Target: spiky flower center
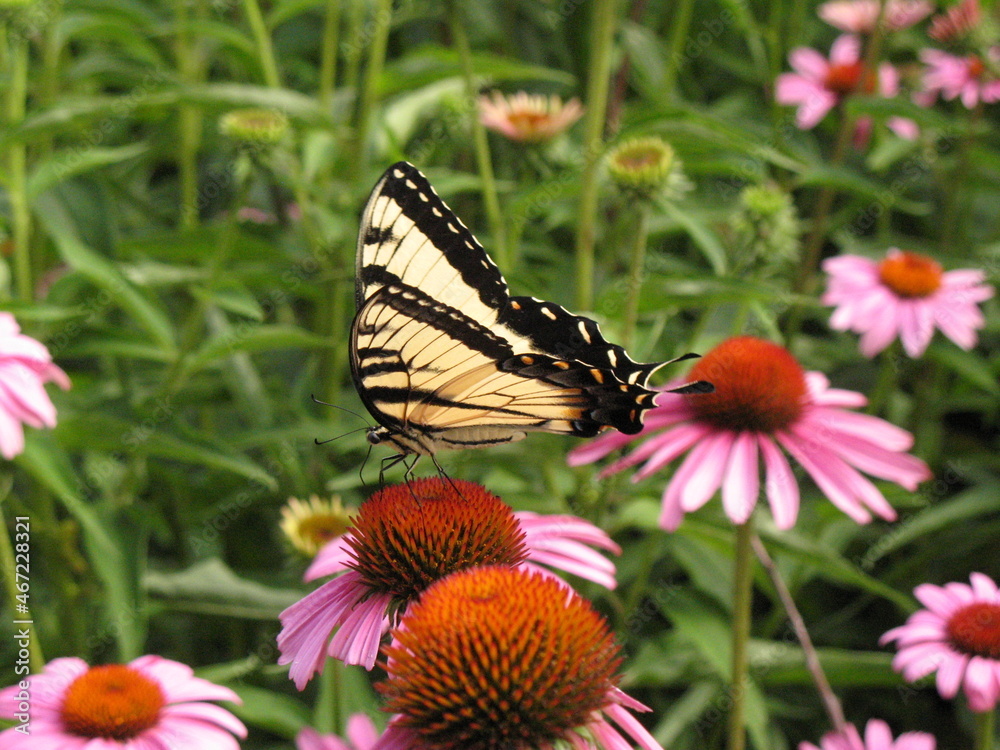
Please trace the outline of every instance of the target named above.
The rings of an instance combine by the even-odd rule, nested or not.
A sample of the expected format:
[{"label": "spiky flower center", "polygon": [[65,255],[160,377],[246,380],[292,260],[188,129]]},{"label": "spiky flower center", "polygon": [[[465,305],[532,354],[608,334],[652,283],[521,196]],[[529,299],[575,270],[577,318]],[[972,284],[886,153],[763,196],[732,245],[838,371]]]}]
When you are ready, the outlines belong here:
[{"label": "spiky flower center", "polygon": [[861,61],[837,63],[829,65],[824,81],[824,87],[840,96],[845,96],[856,91],[866,94],[874,93],[877,86],[877,77],[871,71],[867,70]]},{"label": "spiky flower center", "polygon": [[437,477],[385,487],[370,497],[360,508],[347,543],[354,559],[349,564],[374,591],[389,593],[398,601],[412,599],[434,582],[457,570],[484,565],[518,566],[526,557],[525,536],[510,507],[476,483]]},{"label": "spiky flower center", "polygon": [[926,297],[938,290],[942,281],[942,270],[940,265],[929,257],[906,251],[892,252],[879,264],[878,270],[880,281],[901,297],[912,298]]},{"label": "spiky flower center", "polygon": [[92,668],[77,678],[67,689],[60,712],[61,718],[69,733],[82,737],[121,741],[131,740],[156,725],[166,701],[159,684],[139,671],[126,665],[105,665]]},{"label": "spiky flower center", "polygon": [[786,428],[799,419],[807,399],[807,389],[803,369],[789,352],[776,344],[748,336],[727,339],[699,360],[688,376],[693,380],[707,380],[715,385],[715,392],[690,397],[690,403],[698,418],[720,429],[772,433]]},{"label": "spiky flower center", "polygon": [[609,702],[608,691],[617,684],[618,649],[606,624],[588,602],[550,578],[520,569],[489,567],[462,571],[434,585],[409,609],[386,652],[388,679],[377,687],[387,699],[386,710],[403,715],[401,722],[421,735],[421,747],[437,750],[524,750],[549,746],[587,724],[590,716]]},{"label": "spiky flower center", "polygon": [[959,651],[967,654],[1000,661],[1000,604],[989,602],[975,602],[958,609],[949,619],[946,626],[947,635],[952,645]]}]

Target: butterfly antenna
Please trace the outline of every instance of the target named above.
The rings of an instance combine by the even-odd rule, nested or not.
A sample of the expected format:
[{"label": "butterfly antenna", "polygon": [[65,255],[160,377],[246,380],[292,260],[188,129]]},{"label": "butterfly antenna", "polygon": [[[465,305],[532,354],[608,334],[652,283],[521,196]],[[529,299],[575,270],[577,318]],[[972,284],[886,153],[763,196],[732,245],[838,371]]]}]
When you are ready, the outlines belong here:
[{"label": "butterfly antenna", "polygon": [[363,473],[364,469],[367,464],[374,446],[370,443],[364,460],[359,469],[359,478],[365,495],[370,494],[368,490],[368,486],[365,481]]},{"label": "butterfly antenna", "polygon": [[346,436],[353,434],[360,431],[364,431],[370,429],[367,427],[360,427],[362,428],[357,428],[332,438],[327,439],[322,441],[317,438],[314,439],[314,445],[324,445]]},{"label": "butterfly antenna", "polygon": [[367,419],[361,414],[345,407],[323,401],[315,397],[315,395],[311,393],[310,397],[313,402],[322,405],[334,408],[351,414],[357,417],[366,423],[366,425],[371,426]]}]

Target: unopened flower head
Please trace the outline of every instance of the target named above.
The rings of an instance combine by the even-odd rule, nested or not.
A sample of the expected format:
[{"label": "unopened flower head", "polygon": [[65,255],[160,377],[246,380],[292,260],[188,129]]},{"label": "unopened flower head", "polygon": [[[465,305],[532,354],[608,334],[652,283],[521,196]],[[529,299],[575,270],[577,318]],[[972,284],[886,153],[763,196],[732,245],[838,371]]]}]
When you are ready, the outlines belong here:
[{"label": "unopened flower head", "polygon": [[292,497],[282,509],[280,526],[285,535],[295,548],[305,556],[312,557],[323,547],[331,541],[340,537],[350,528],[352,521],[352,514],[344,508],[339,497],[323,499],[313,495],[306,502]]},{"label": "unopened flower head", "polygon": [[446,577],[429,588],[402,619],[386,652],[387,680],[377,685],[395,716],[377,748],[424,750],[471,750],[551,748],[560,742],[572,747],[619,748],[628,744],[607,719],[613,719],[625,733],[649,750],[659,750],[659,745],[622,707],[646,709],[617,689],[620,654],[609,628],[588,602],[537,572],[500,566],[469,569]]},{"label": "unopened flower head", "polygon": [[383,488],[361,505],[348,533],[328,544],[317,556],[305,576],[310,580],[323,575],[338,575],[281,614],[283,628],[278,638],[282,664],[291,664],[290,675],[300,689],[323,664],[326,654],[370,669],[374,665],[382,637],[398,616],[431,584],[453,572],[481,565],[537,568],[545,564],[614,587],[614,565],[591,547],[621,552],[603,530],[572,516],[542,516],[531,513],[516,513],[477,483],[436,477]]},{"label": "unopened flower head", "polygon": [[909,682],[915,682],[936,671],[937,690],[945,699],[953,699],[962,688],[972,710],[978,712],[993,711],[1000,700],[1000,590],[995,582],[985,574],[971,573],[969,584],[954,582],[941,586],[922,584],[916,587],[914,594],[925,607],[910,616],[906,623],[885,633],[879,641],[883,644],[895,641],[899,651],[893,659],[893,667]]},{"label": "unopened flower head", "polygon": [[258,108],[232,110],[219,119],[219,129],[222,134],[243,145],[250,146],[268,146],[278,143],[289,129],[289,118],[278,109]]},{"label": "unopened flower head", "polygon": [[777,526],[783,530],[795,525],[800,501],[799,487],[786,457],[786,452],[806,470],[829,500],[858,523],[870,522],[872,512],[889,521],[897,515],[880,491],[858,471],[895,482],[912,491],[931,474],[923,462],[905,453],[912,445],[913,436],[883,420],[847,409],[865,406],[866,399],[859,393],[832,388],[823,373],[805,371],[788,351],[774,343],[747,336],[729,338],[698,360],[688,379],[712,382],[715,392],[695,395],[661,393],[638,435],[606,434],[571,452],[570,465],[588,464],[636,441],[643,441],[632,453],[601,472],[603,476],[645,462],[632,481],[637,481],[665,468],[686,452],[687,456],[664,487],[660,525],[668,530],[677,529],[685,513],[697,510],[721,489],[723,508],[733,523],[744,524],[753,512],[760,490],[759,462],[766,471],[765,491]]},{"label": "unopened flower head", "polygon": [[529,94],[523,91],[507,96],[495,90],[490,96],[480,96],[478,100],[480,120],[484,126],[514,141],[532,143],[548,141],[566,130],[582,116],[584,109],[579,100],[574,98],[564,103],[557,95],[546,96]]},{"label": "unopened flower head", "polygon": [[928,30],[928,35],[939,42],[956,42],[970,35],[980,24],[982,20],[982,15],[979,0],[963,0],[958,3],[947,8],[945,12],[934,17]]},{"label": "unopened flower head", "polygon": [[909,357],[920,357],[931,341],[935,328],[964,349],[971,349],[977,342],[977,332],[986,322],[978,305],[993,296],[994,288],[984,282],[985,275],[982,270],[966,269],[945,272],[933,258],[891,247],[884,259],[878,261],[855,255],[843,255],[825,260],[822,267],[828,274],[828,286],[821,302],[836,307],[829,325],[836,330],[850,330],[861,335],[860,344],[861,353],[870,358],[884,349],[898,337]]},{"label": "unopened flower head", "polygon": [[[32,715],[29,735],[22,734],[15,726],[0,733],[0,746],[8,750],[37,750],[41,748],[76,750],[99,747],[103,750],[162,747],[183,747],[192,750],[239,750],[235,736],[246,737],[247,729],[233,714],[209,701],[241,702],[232,690],[193,676],[192,668],[178,662],[147,654],[127,664],[112,664],[90,667],[81,659],[72,657],[54,659],[39,673],[29,676]],[[0,717],[11,720],[17,711],[19,686],[15,684],[0,691]]]},{"label": "unopened flower head", "polygon": [[690,186],[682,170],[682,165],[672,146],[657,136],[628,138],[612,148],[607,155],[607,165],[608,173],[614,183],[620,190],[628,195],[645,198],[661,195],[668,198],[675,198],[687,190]]},{"label": "unopened flower head", "polygon": [[782,262],[796,259],[799,255],[801,226],[794,202],[789,194],[775,185],[749,185],[740,193],[739,206],[733,220],[737,250],[742,258],[748,261],[774,266]]}]

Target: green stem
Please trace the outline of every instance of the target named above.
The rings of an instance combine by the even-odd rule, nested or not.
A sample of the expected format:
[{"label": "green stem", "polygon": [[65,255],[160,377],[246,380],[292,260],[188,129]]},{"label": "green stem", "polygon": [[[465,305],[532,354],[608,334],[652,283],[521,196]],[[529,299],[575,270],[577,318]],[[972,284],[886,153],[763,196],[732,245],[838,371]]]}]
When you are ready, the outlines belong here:
[{"label": "green stem", "polygon": [[964,187],[969,177],[970,163],[970,155],[978,125],[982,119],[984,109],[982,99],[973,110],[958,144],[955,167],[947,179],[947,187],[940,225],[941,250],[948,254],[958,243],[958,233],[962,226],[962,209],[967,203]]},{"label": "green stem", "polygon": [[668,100],[676,98],[676,81],[680,66],[684,58],[684,46],[689,38],[688,33],[693,15],[694,0],[681,0],[675,6],[671,24],[671,32],[665,70],[663,77],[663,90]]},{"label": "green stem", "polygon": [[[486,130],[478,117],[473,116],[471,120],[474,150],[482,184],[483,198],[491,233],[493,251],[500,268],[509,272],[509,260],[503,223]],[[462,20],[459,4],[454,1],[448,3],[449,17],[453,39],[460,58],[465,86],[466,99],[470,102],[474,102],[477,94],[477,88],[474,78],[471,50]]]},{"label": "green stem", "polygon": [[359,0],[348,0],[349,12],[347,16],[347,24],[344,39],[349,41],[345,44],[344,55],[344,72],[343,81],[345,85],[351,87],[355,93],[355,101],[357,98],[357,89],[359,85],[359,74],[363,44],[353,43],[349,40],[359,39],[363,33],[362,28],[366,3]]},{"label": "green stem", "polygon": [[589,64],[586,101],[587,109],[584,126],[584,161],[581,179],[578,227],[576,242],[576,308],[582,310],[590,310],[593,302],[594,251],[598,198],[598,168],[603,148],[603,136],[608,99],[613,44],[616,27],[616,0],[595,0],[592,21],[590,48],[592,52]]},{"label": "green stem", "polygon": [[625,298],[624,315],[621,335],[622,347],[630,348],[633,342],[637,322],[641,288],[645,272],[645,262],[649,227],[650,207],[647,201],[639,200],[634,209],[635,223],[629,230],[635,234],[629,262],[629,275]]},{"label": "green stem", "polygon": [[974,714],[975,719],[975,750],[993,750],[995,737],[995,710],[992,710]]},{"label": "green stem", "polygon": [[[18,590],[17,570],[13,547],[9,536],[3,510],[5,499],[0,499],[0,566],[12,611],[16,611],[15,629],[28,629],[29,636],[27,642],[30,672],[34,674],[43,671],[45,662],[33,623],[33,618],[29,606],[26,602],[22,610],[18,598],[19,593],[24,598],[20,601],[29,602],[30,591],[22,592]],[[14,603],[18,601],[18,608],[14,609]]]},{"label": "green stem", "polygon": [[280,77],[269,32],[259,5],[256,0],[244,0],[244,8],[257,49],[257,55],[261,64],[265,83],[268,87],[277,88],[281,86]]},{"label": "green stem", "polygon": [[318,97],[321,105],[325,111],[329,112],[336,83],[336,74],[339,46],[339,39],[341,12],[341,0],[327,0],[321,51],[321,64],[319,76],[319,88]]},{"label": "green stem", "polygon": [[816,650],[801,614],[797,608],[790,592],[761,539],[754,533],[751,540],[755,554],[769,576],[802,648],[806,664],[823,702],[832,726],[839,732],[846,730],[846,721],[841,704],[834,693],[824,672]]},{"label": "green stem", "polygon": [[748,645],[750,632],[753,571],[753,560],[751,542],[753,535],[752,519],[736,527],[735,534],[732,662],[728,743],[727,750],[744,750],[746,746],[745,712],[748,681]]},{"label": "green stem", "polygon": [[[197,156],[201,138],[202,114],[197,106],[184,104],[180,106],[178,114],[179,139],[178,154],[178,165],[180,184],[180,226],[185,229],[191,229],[197,226],[199,221]],[[186,0],[178,0],[176,9],[178,32],[176,47],[178,74],[182,87],[192,86],[198,83],[200,67],[194,41],[190,32],[190,3]]]},{"label": "green stem", "polygon": [[314,719],[313,725],[320,734],[335,734],[344,736],[346,728],[346,717],[342,716],[342,707],[341,684],[344,665],[340,660],[327,657],[324,669],[318,679],[319,685],[313,713]]},{"label": "green stem", "polygon": [[[804,248],[793,284],[793,292],[800,293],[806,291],[818,266],[823,243],[826,237],[829,215],[837,194],[836,188],[828,184],[822,188],[817,201],[811,231],[805,243]],[[830,167],[838,167],[843,163],[854,126],[854,121],[841,106],[839,110],[841,118],[840,128],[829,163]]]},{"label": "green stem", "polygon": [[[374,25],[367,66],[362,87],[356,124],[354,158],[356,162],[364,163],[364,155],[366,151],[373,112],[378,102],[380,80],[383,70],[392,15],[392,0],[378,0],[375,9]],[[363,172],[359,169],[358,174]]]},{"label": "green stem", "polygon": [[[13,141],[7,146],[6,173],[5,179],[11,215],[14,250],[14,279],[18,298],[26,301],[33,299],[33,277],[31,263],[31,217],[26,187],[27,173],[27,151],[24,141]],[[4,103],[3,121],[9,129],[19,125],[24,118],[26,105],[28,65],[28,42],[24,35],[12,28],[4,28],[4,45],[1,69],[8,82]]]},{"label": "green stem", "polygon": [[887,399],[892,392],[897,382],[897,369],[902,361],[902,355],[898,340],[878,355],[879,361],[879,368],[876,382],[870,393],[866,410],[868,413],[877,415],[881,413]]}]

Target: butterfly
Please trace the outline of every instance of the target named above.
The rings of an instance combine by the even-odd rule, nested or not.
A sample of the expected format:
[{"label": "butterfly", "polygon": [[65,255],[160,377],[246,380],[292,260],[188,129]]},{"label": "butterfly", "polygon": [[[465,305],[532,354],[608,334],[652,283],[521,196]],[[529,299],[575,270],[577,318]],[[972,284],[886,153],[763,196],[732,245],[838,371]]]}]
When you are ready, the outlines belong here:
[{"label": "butterfly", "polygon": [[[534,297],[511,296],[502,274],[475,237],[441,199],[421,172],[406,161],[391,165],[373,189],[362,216],[356,256],[356,316],[352,324],[350,359],[354,382],[361,399],[378,424],[367,431],[370,444],[388,444],[404,457],[436,454],[440,450],[476,448],[520,440],[531,430],[590,437],[609,427],[632,435],[642,429],[644,412],[653,406],[656,393],[645,386],[650,375],[664,363],[647,364],[634,362],[622,347],[605,341],[596,322]],[[687,393],[711,391],[711,385],[699,381],[674,390]]]}]

